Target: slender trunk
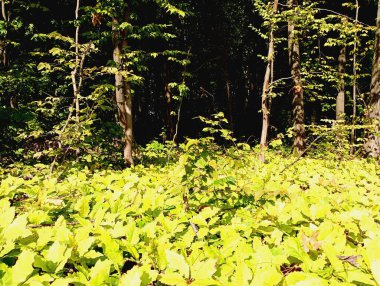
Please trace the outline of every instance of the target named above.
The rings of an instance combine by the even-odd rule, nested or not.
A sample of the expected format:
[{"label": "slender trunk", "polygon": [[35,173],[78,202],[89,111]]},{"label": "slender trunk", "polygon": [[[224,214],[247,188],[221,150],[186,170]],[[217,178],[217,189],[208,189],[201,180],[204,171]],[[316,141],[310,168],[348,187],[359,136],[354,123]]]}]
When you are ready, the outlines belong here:
[{"label": "slender trunk", "polygon": [[[1,13],[5,28],[5,35],[4,39],[0,40],[0,46],[1,60],[2,64],[6,69],[9,65],[8,44],[7,33],[8,35],[8,28],[10,17],[9,9],[8,12],[5,4],[5,0],[1,0]],[[17,101],[17,97],[13,94],[10,98],[9,103],[11,108],[13,109],[18,107]]]},{"label": "slender trunk", "polygon": [[168,140],[172,140],[174,139],[175,129],[175,124],[173,114],[173,101],[171,89],[169,83],[168,63],[167,65],[166,61],[163,66],[163,76],[165,87],[165,94],[164,92],[166,107],[166,139]]},{"label": "slender trunk", "polygon": [[231,82],[229,78],[229,74],[227,72],[225,80],[226,88],[227,101],[228,109],[229,119],[232,131],[233,129],[233,106],[231,92]]},{"label": "slender trunk", "polygon": [[342,121],[344,120],[345,112],[345,80],[344,80],[346,61],[346,46],[342,46],[340,50],[339,56],[338,59],[338,75],[339,79],[338,88],[338,94],[336,100],[336,120],[338,121]]},{"label": "slender trunk", "polygon": [[[272,87],[270,82],[273,82],[274,77],[274,55],[275,51],[274,42],[274,29],[273,24],[270,31],[269,47],[268,48],[267,62],[268,61],[264,78],[262,96],[261,104],[262,112],[262,128],[260,144],[261,150],[260,159],[263,163],[265,159],[264,150],[267,145],[268,138],[268,134],[270,123],[271,96]],[[278,7],[278,0],[274,0],[273,5],[273,14],[277,13]]]},{"label": "slender trunk", "polygon": [[[115,18],[113,20],[113,59],[117,66],[118,71],[115,75],[115,96],[118,112],[119,123],[124,130],[124,139],[125,143],[124,150],[124,159],[127,165],[133,165],[132,150],[133,137],[132,110],[132,98],[131,87],[129,82],[125,75],[127,72],[127,68],[123,61],[122,54],[126,49],[128,45],[125,32],[121,32],[118,30],[119,20]],[[129,14],[126,10],[124,21],[129,21]]]},{"label": "slender trunk", "polygon": [[[8,46],[8,42],[6,36],[8,35],[6,35],[4,39],[0,42],[1,54],[2,58],[2,62],[3,66],[7,67],[9,65]],[[5,24],[5,28],[6,30],[8,29],[9,17],[9,12],[7,12],[5,2],[5,0],[2,0],[1,3],[1,12],[3,20]]]},{"label": "slender trunk", "polygon": [[356,138],[356,133],[355,129],[357,109],[357,39],[357,30],[356,32],[359,16],[359,11],[360,7],[358,1],[359,0],[356,0],[356,4],[355,23],[354,44],[353,51],[353,112],[352,119],[351,140],[351,144],[352,146],[350,152],[352,155],[355,151],[354,145]]},{"label": "slender trunk", "polygon": [[233,100],[231,92],[231,83],[229,71],[228,60],[228,53],[226,48],[224,48],[223,53],[223,68],[226,92],[227,104],[228,118],[231,129],[232,131],[234,128],[233,107]]},{"label": "slender trunk", "polygon": [[368,140],[365,145],[365,150],[370,156],[375,157],[380,157],[380,138],[378,134],[380,130],[380,1],[378,1],[378,7],[376,24],[377,26],[375,38],[374,54],[372,72],[371,82],[370,99],[370,110],[368,116],[371,123],[375,125],[375,132],[369,136]]},{"label": "slender trunk", "polygon": [[[76,79],[77,76],[80,63],[79,54],[79,33],[80,27],[78,23],[76,23],[75,38],[75,52],[76,56],[75,61],[75,68],[73,72],[72,73],[72,78],[74,93],[75,104],[76,116],[76,120],[78,124],[79,122],[80,108],[80,104],[79,100],[80,94],[79,96],[80,91],[77,84]],[[76,22],[77,22],[79,18],[79,14],[80,0],[76,0],[75,18]]]},{"label": "slender trunk", "polygon": [[[299,41],[296,28],[294,21],[291,18],[288,23],[288,38],[289,58],[292,78],[293,80],[293,86],[292,90],[293,94],[293,101],[292,105],[294,121],[294,128],[295,134],[294,145],[294,152],[298,155],[302,155],[305,149],[304,134],[305,134],[304,119],[304,101],[303,88],[301,78],[301,71],[300,50]],[[288,0],[287,4],[290,8],[298,5],[297,0]]]}]

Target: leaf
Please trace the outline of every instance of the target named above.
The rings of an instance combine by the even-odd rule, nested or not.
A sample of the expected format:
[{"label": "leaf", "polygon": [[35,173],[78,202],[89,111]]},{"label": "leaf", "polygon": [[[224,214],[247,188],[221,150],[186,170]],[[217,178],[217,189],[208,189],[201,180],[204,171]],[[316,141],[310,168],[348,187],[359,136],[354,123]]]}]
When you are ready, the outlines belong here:
[{"label": "leaf", "polygon": [[45,70],[50,71],[51,69],[51,65],[47,63],[42,62],[38,64],[37,68],[40,72],[40,70]]},{"label": "leaf", "polygon": [[56,280],[50,285],[53,286],[69,286],[72,281],[71,281],[72,279],[65,278],[61,278]]},{"label": "leaf", "polygon": [[91,197],[89,196],[85,196],[81,198],[75,203],[74,210],[78,211],[79,215],[84,218],[89,214],[90,209],[89,204]]},{"label": "leaf", "polygon": [[111,265],[111,262],[108,260],[98,260],[95,265],[95,266],[91,268],[90,273],[90,278],[91,278],[88,285],[94,286],[98,286],[105,285],[105,281],[108,279]]},{"label": "leaf", "polygon": [[209,259],[209,260],[196,263],[191,267],[191,278],[196,280],[199,279],[203,279],[212,278],[213,274],[217,271],[216,266],[217,260],[215,259]]},{"label": "leaf", "polygon": [[183,286],[188,285],[187,281],[181,275],[177,273],[164,273],[159,280],[162,283],[168,285],[179,286]]},{"label": "leaf", "polygon": [[78,253],[81,257],[87,253],[90,248],[94,243],[95,242],[95,238],[93,237],[88,237],[87,239],[81,240],[78,241],[78,249],[77,247]]},{"label": "leaf", "polygon": [[301,272],[292,272],[285,278],[284,282],[284,286],[326,286],[328,285],[328,281],[321,278],[314,274]]},{"label": "leaf", "polygon": [[378,285],[380,285],[380,240],[378,239],[373,239],[375,240],[371,240],[366,243],[366,250],[370,265],[370,269],[374,278]]},{"label": "leaf", "polygon": [[31,231],[26,228],[27,222],[28,222],[26,213],[25,215],[18,216],[4,231],[4,237],[5,237],[9,240],[14,240],[20,237],[26,237],[32,234]]},{"label": "leaf", "polygon": [[10,225],[14,219],[15,215],[15,209],[14,207],[10,207],[10,203],[7,198],[3,200],[0,200],[0,229]]},{"label": "leaf", "polygon": [[[243,285],[241,286],[248,285],[249,285],[249,281],[251,281],[253,277],[253,274],[251,270],[246,263],[242,262],[241,262],[237,264],[237,267],[233,283],[237,285]],[[258,281],[256,281],[254,285],[260,285],[260,282]],[[255,279],[256,277],[260,281],[260,277],[257,277],[260,275],[255,275]]]},{"label": "leaf", "polygon": [[278,270],[273,267],[266,267],[263,269],[258,269],[255,273],[254,277],[251,283],[251,285],[257,285],[274,286],[279,285],[283,277],[283,276]]},{"label": "leaf", "polygon": [[355,267],[360,268],[360,266],[357,261],[359,259],[363,256],[359,255],[353,255],[351,256],[337,256],[339,259],[350,264]]},{"label": "leaf", "polygon": [[56,265],[55,269],[55,273],[56,273],[63,269],[64,266],[71,255],[71,249],[62,243],[61,243],[57,241],[53,243],[53,244],[49,249],[46,256],[45,257],[48,262],[52,262]]},{"label": "leaf", "polygon": [[320,249],[322,245],[322,243],[317,240],[319,233],[318,231],[317,231],[313,233],[313,234],[310,238],[308,237],[303,233],[301,235],[302,242],[304,250],[308,253],[311,250],[315,251]]},{"label": "leaf", "polygon": [[8,285],[19,285],[26,281],[29,275],[31,275],[34,269],[33,268],[33,263],[35,255],[34,253],[28,250],[24,250],[19,256],[17,260],[15,265],[11,268],[11,271],[7,272],[5,276],[0,280],[8,281]]},{"label": "leaf", "polygon": [[170,250],[166,250],[165,253],[166,253],[166,257],[168,264],[171,269],[178,270],[181,275],[187,278],[189,278],[189,266],[186,262],[184,257],[181,255],[175,252]]},{"label": "leaf", "polygon": [[125,274],[124,273],[120,279],[119,284],[121,286],[139,286],[141,285],[141,281],[139,269],[138,267],[134,267]]}]

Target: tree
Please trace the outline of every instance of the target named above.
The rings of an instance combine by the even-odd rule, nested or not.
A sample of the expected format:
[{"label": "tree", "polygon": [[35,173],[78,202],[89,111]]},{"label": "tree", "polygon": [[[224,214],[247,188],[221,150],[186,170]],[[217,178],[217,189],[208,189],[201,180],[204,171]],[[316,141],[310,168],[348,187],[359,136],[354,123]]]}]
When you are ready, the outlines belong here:
[{"label": "tree", "polygon": [[340,48],[340,50],[338,60],[338,94],[336,100],[336,121],[340,121],[344,120],[345,112],[345,82],[344,77],[345,77],[346,55],[346,47],[345,45]]},{"label": "tree", "polygon": [[368,154],[373,157],[380,157],[380,136],[377,134],[380,130],[380,1],[378,1],[377,17],[376,22],[376,29],[373,60],[370,93],[370,109],[368,115],[370,122],[375,125],[374,133],[370,134],[369,138],[365,145],[365,149]]},{"label": "tree", "polygon": [[358,32],[357,30],[359,14],[359,10],[360,8],[358,0],[355,0],[355,19],[354,26],[355,30],[354,34],[353,61],[353,87],[352,85],[353,90],[352,94],[353,104],[352,125],[353,125],[351,132],[351,142],[352,146],[350,152],[354,154],[354,149],[353,144],[355,143],[356,137],[356,131],[354,127],[356,125],[357,109],[357,79],[358,65],[357,61],[358,51]]},{"label": "tree", "polygon": [[118,69],[115,74],[115,98],[117,107],[119,122],[124,131],[124,159],[127,165],[132,165],[133,163],[132,151],[133,137],[133,132],[132,99],[132,93],[130,83],[128,77],[127,58],[124,56],[128,47],[127,33],[126,29],[121,30],[119,26],[123,23],[128,25],[130,21],[130,13],[128,5],[123,5],[121,16],[122,17],[114,15],[112,19],[113,41],[113,59]]},{"label": "tree", "polygon": [[291,72],[293,83],[292,91],[293,95],[293,100],[292,104],[294,123],[294,129],[295,135],[293,147],[296,154],[300,155],[304,152],[305,148],[305,143],[304,138],[305,134],[304,119],[305,114],[304,105],[304,93],[303,86],[301,78],[301,61],[300,54],[299,35],[295,21],[295,14],[297,13],[298,5],[298,0],[288,0],[287,5],[294,9],[294,14],[289,18],[288,23],[288,38],[289,60]]},{"label": "tree", "polygon": [[[268,50],[267,61],[267,65],[264,78],[262,94],[261,100],[262,116],[262,127],[260,143],[261,153],[260,157],[262,162],[264,162],[265,158],[264,154],[264,150],[267,145],[268,139],[268,134],[270,123],[269,125],[270,120],[271,96],[272,89],[271,80],[273,84],[274,59],[275,55],[274,32],[274,23],[271,23],[270,30]],[[272,17],[274,17],[278,10],[278,0],[274,0],[272,10]]]}]

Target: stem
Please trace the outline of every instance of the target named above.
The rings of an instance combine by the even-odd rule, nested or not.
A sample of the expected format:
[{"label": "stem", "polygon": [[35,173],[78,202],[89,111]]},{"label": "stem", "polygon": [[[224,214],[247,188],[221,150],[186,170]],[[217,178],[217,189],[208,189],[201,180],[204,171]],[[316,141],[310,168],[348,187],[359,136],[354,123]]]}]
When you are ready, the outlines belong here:
[{"label": "stem", "polygon": [[2,12],[2,16],[5,22],[7,22],[7,19],[5,7],[5,0],[2,0],[1,4]]},{"label": "stem", "polygon": [[[78,86],[77,85],[76,78],[78,73],[78,69],[80,64],[79,61],[80,61],[79,56],[79,33],[80,27],[78,23],[77,23],[76,23],[75,40],[75,52],[76,56],[75,61],[75,68],[72,74],[73,87],[75,100],[76,114],[76,120],[78,124],[79,122],[80,104],[79,99],[79,95],[80,91]],[[80,0],[76,0],[75,18],[76,22],[77,22],[79,15]]]},{"label": "stem", "polygon": [[[260,159],[263,163],[265,160],[265,156],[264,152],[266,145],[267,147],[269,124],[270,117],[271,99],[271,92],[273,88],[274,74],[273,76],[274,66],[274,56],[275,52],[274,39],[274,24],[272,21],[270,29],[270,35],[268,51],[267,60],[268,61],[266,71],[264,78],[262,97],[262,128],[260,144],[260,148],[261,150],[260,155]],[[274,0],[273,5],[273,15],[277,13],[278,7],[278,0]]]},{"label": "stem", "polygon": [[177,120],[176,124],[175,133],[173,137],[173,143],[177,144],[179,127],[180,118],[181,114],[181,109],[183,100],[182,98],[178,109]]},{"label": "stem", "polygon": [[354,44],[353,51],[353,110],[352,123],[351,138],[351,142],[352,146],[351,147],[350,152],[352,155],[355,151],[355,147],[353,146],[355,142],[356,138],[355,123],[356,125],[357,97],[357,28],[359,15],[359,11],[360,7],[358,1],[359,0],[356,0],[356,4],[355,23]]},{"label": "stem", "polygon": [[[1,3],[1,12],[3,19],[5,23],[6,35],[4,39],[0,41],[3,43],[1,43],[2,49],[1,47],[2,62],[4,67],[7,67],[9,62],[8,53],[8,46],[7,39],[8,25],[10,17],[10,12],[7,13],[6,9],[5,0],[2,0]],[[7,15],[8,13],[8,17]]]}]

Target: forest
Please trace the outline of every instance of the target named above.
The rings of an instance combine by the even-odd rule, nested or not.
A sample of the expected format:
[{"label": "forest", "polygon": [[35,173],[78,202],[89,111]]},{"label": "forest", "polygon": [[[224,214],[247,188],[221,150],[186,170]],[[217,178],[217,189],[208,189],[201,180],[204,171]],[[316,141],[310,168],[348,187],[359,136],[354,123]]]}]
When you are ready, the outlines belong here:
[{"label": "forest", "polygon": [[380,1],[367,0],[6,0],[1,0],[0,31],[0,286],[63,286],[100,285],[163,286],[167,285],[268,286],[380,285],[380,28]]}]

